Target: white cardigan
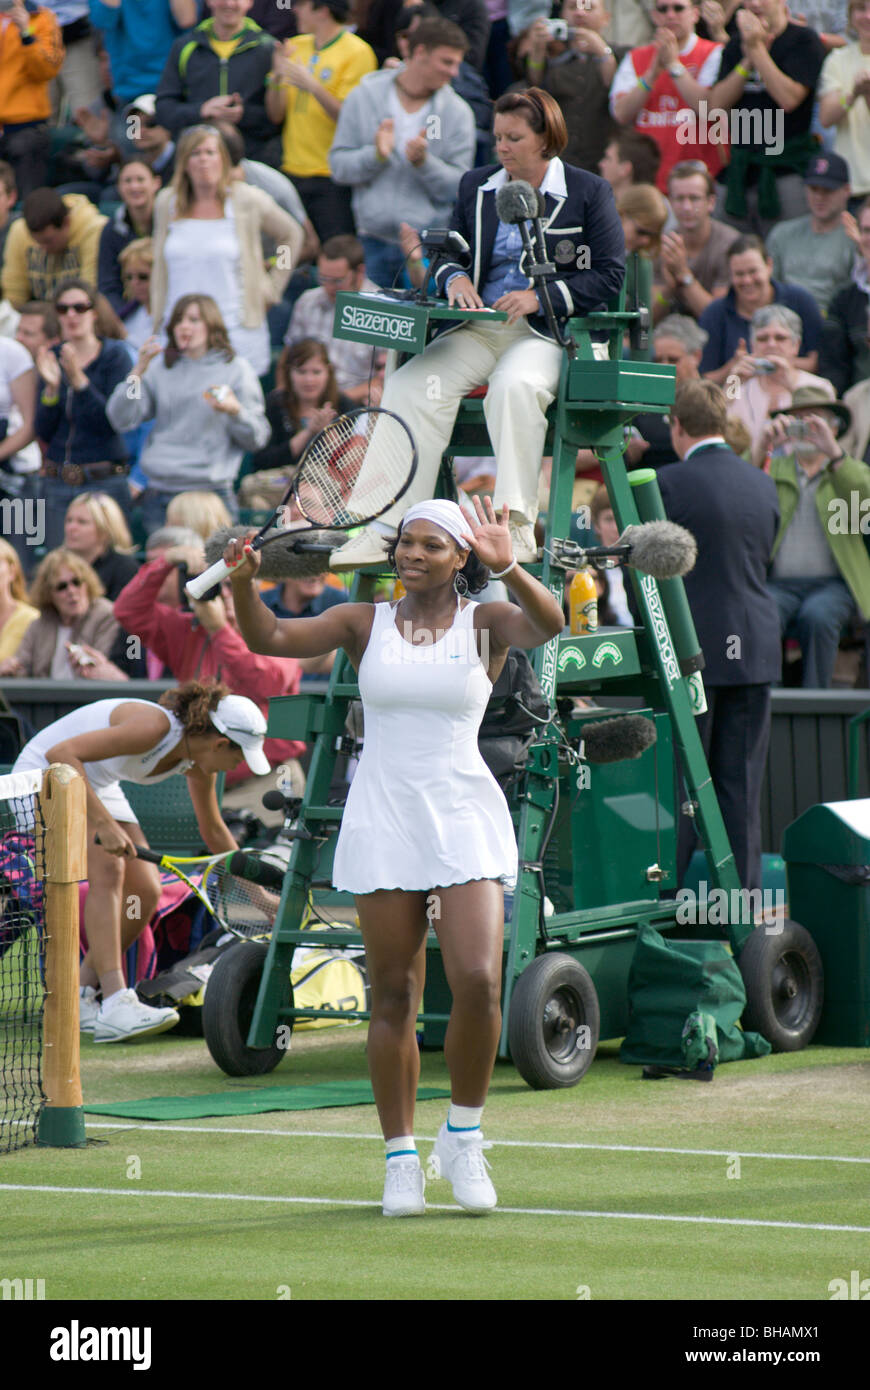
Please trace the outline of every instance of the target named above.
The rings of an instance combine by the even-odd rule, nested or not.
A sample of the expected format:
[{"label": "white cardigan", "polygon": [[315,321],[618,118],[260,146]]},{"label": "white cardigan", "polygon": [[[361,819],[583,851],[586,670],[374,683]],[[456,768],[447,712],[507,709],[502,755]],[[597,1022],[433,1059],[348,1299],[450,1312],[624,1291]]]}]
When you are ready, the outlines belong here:
[{"label": "white cardigan", "polygon": [[[234,181],[229,189],[240,246],[242,275],[243,327],[251,330],[261,326],[268,306],[279,300],[288,281],[304,239],[304,229],[266,193],[244,182]],[[151,311],[156,331],[161,328],[170,306],[166,304],[168,277],[164,253],[170,221],[174,220],[175,194],[170,187],[158,193],[154,210],[154,260],[151,283]],[[274,240],[279,248],[276,264],[267,269],[263,260],[262,233]],[[204,255],[207,256],[209,221],[202,220]]]}]

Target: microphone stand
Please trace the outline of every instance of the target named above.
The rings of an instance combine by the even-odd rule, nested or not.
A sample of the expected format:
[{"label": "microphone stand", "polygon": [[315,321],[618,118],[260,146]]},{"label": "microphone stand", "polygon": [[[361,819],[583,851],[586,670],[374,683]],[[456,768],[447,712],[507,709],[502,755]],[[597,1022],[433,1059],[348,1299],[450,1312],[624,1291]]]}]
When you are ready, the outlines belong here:
[{"label": "microphone stand", "polygon": [[[558,323],[553,307],[547,279],[556,275],[556,265],[544,259],[538,259],[538,252],[530,236],[526,218],[518,223],[528,264],[528,272],[542,303],[546,320],[552,336],[566,351],[571,359],[575,356],[577,349],[576,342],[570,334],[563,332]],[[541,249],[541,255],[545,256],[545,244],[540,209],[534,220],[536,241]]]}]

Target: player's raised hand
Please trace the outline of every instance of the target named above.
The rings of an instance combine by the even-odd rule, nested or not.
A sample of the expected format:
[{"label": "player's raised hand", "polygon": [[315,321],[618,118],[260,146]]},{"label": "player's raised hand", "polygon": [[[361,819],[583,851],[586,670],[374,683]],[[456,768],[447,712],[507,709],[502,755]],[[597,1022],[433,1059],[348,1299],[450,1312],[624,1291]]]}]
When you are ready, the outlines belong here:
[{"label": "player's raised hand", "polygon": [[509,567],[514,557],[509,527],[509,508],[507,504],[503,505],[500,518],[496,513],[491,498],[475,495],[472,499],[478,519],[476,523],[468,517],[468,525],[473,537],[472,547],[482,563],[494,572],[499,573]]}]

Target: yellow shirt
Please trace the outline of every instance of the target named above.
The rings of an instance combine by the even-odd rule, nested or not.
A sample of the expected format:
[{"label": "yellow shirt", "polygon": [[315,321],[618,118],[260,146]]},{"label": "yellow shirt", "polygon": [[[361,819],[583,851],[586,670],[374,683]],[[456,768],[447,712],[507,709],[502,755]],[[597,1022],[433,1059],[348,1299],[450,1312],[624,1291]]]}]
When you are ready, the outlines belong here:
[{"label": "yellow shirt", "polygon": [[14,612],[0,630],[0,661],[15,655],[26,630],[34,620],[40,616],[39,610],[20,600]]},{"label": "yellow shirt", "polygon": [[[283,171],[296,178],[329,177],[328,152],[334,137],[336,125],[312,93],[288,85],[283,137]],[[321,49],[315,50],[313,34],[299,36],[285,42],[286,56],[313,72],[332,96],[342,101],[366,74],[377,70],[377,61],[371,46],[350,31],[344,30]]]},{"label": "yellow shirt", "polygon": [[227,61],[235,50],[241,40],[241,35],[240,35],[223,42],[212,36],[209,41],[210,46],[219,58],[224,61]]}]

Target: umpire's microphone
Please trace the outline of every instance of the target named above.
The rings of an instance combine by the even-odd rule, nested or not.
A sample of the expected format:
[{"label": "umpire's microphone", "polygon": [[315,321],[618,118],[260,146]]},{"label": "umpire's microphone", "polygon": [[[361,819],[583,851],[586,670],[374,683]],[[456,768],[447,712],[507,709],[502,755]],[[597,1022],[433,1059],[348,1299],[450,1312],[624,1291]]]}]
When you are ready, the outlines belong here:
[{"label": "umpire's microphone", "polygon": [[278,890],[282,889],[284,874],[281,868],[258,855],[235,850],[228,858],[226,867],[228,872],[246,881],[255,883],[265,888]]},{"label": "umpire's microphone", "polygon": [[529,232],[528,222],[534,222],[541,250],[544,256],[544,236],[541,222],[542,202],[539,192],[525,180],[510,180],[496,191],[496,212],[501,222],[519,227],[528,264],[528,272],[540,299],[550,332],[555,340],[573,357],[576,352],[576,344],[572,336],[564,332],[557,321],[550,296],[547,280],[556,274],[556,265],[541,258]]},{"label": "umpire's microphone", "polygon": [[518,225],[538,217],[539,207],[538,192],[525,180],[510,180],[496,191],[496,210],[500,221],[510,225]]}]

